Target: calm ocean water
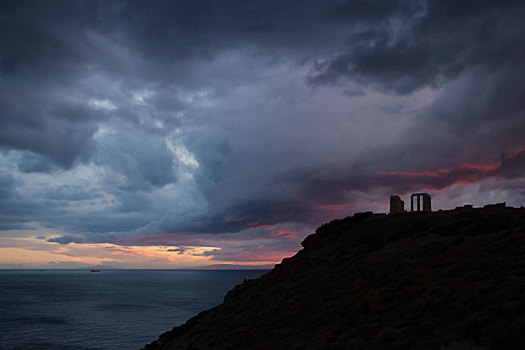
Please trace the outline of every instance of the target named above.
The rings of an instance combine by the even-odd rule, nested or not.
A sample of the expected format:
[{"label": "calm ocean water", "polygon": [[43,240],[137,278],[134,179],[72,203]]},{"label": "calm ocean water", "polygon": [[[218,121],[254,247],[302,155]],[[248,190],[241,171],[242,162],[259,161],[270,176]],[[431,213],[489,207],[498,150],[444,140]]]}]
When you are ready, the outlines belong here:
[{"label": "calm ocean water", "polygon": [[139,349],[176,325],[181,324],[199,312],[221,303],[226,292],[245,279],[255,278],[267,272],[263,270],[211,271],[195,271],[103,270],[97,273],[86,270],[0,270],[0,350],[24,349],[55,350],[67,349],[84,350],[100,350]]}]

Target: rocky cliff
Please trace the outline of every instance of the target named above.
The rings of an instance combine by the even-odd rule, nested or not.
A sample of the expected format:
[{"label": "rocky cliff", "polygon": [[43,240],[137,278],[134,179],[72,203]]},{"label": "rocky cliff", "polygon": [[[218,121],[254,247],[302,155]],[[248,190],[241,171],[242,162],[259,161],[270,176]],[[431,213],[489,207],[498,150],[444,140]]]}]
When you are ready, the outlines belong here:
[{"label": "rocky cliff", "polygon": [[320,227],[302,243],[304,248],[291,258],[285,259],[268,274],[237,286],[225,296],[223,304],[200,314],[161,336],[158,340],[146,346],[145,350],[178,349],[513,349],[525,349],[525,209],[488,207],[481,209],[464,208],[430,213],[409,213],[394,215],[362,213],[340,220],[335,220]]}]

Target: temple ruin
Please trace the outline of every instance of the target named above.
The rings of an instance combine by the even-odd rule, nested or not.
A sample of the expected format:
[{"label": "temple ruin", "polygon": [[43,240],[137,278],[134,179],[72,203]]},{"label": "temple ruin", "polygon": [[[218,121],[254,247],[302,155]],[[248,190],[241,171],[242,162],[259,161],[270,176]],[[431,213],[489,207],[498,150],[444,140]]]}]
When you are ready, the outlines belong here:
[{"label": "temple ruin", "polygon": [[404,206],[404,202],[399,196],[395,195],[391,195],[390,198],[390,213],[393,214],[405,213]]},{"label": "temple ruin", "polygon": [[[411,195],[411,212],[418,211],[430,212],[431,210],[431,196],[427,193],[415,193]],[[416,198],[417,210],[414,210],[414,200],[413,202],[414,197]],[[422,209],[421,206],[421,201],[422,203]]]},{"label": "temple ruin", "polygon": [[[411,195],[410,200],[411,201],[410,208],[411,212],[421,212],[419,211],[427,212],[431,212],[431,196],[427,193],[415,193]],[[397,214],[405,212],[404,205],[404,201],[397,195],[390,195],[390,214]],[[416,205],[414,209],[414,197],[416,201]]]}]

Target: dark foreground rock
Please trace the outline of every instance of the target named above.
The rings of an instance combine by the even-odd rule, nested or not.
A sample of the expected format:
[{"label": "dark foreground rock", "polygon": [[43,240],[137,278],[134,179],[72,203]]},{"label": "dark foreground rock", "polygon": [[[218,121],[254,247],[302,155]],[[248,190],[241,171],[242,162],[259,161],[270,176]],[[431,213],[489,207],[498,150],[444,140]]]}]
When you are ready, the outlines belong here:
[{"label": "dark foreground rock", "polygon": [[525,349],[525,209],[492,208],[389,215],[365,213],[324,224],[302,242],[304,248],[291,258],[285,259],[269,273],[257,279],[245,281],[227,294],[222,305],[202,313],[164,334],[156,341],[146,346],[146,350],[177,349],[481,349]]}]

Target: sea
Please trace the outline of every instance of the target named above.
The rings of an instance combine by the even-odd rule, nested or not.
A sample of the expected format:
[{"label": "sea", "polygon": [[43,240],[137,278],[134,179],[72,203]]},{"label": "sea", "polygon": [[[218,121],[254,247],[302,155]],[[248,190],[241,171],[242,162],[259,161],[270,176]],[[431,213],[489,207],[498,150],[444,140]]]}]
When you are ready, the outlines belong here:
[{"label": "sea", "polygon": [[114,270],[92,271],[86,270],[0,270],[0,350],[24,350],[28,349],[43,350],[123,350],[138,349],[155,340],[163,333],[184,322],[202,311],[221,304],[226,293],[245,279],[257,278],[269,270]]}]

